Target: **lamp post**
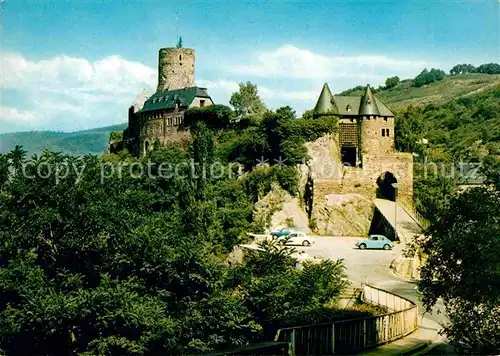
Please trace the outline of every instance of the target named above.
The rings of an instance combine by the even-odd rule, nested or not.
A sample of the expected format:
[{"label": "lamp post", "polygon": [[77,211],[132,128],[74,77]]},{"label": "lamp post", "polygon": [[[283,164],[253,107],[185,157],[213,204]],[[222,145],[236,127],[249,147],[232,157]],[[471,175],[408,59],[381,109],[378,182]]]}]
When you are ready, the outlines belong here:
[{"label": "lamp post", "polygon": [[[397,190],[398,186],[397,183],[392,183],[391,185],[394,189],[394,200],[395,206],[394,225],[395,235],[396,239],[398,237],[397,228]],[[406,247],[405,245],[406,241],[403,242],[403,246],[404,248]]]}]

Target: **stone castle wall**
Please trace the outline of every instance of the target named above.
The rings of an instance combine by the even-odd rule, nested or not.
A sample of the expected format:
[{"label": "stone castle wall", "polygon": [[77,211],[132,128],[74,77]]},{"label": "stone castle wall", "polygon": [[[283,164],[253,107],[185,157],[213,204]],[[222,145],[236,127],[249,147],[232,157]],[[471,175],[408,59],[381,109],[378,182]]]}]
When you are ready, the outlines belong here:
[{"label": "stone castle wall", "polygon": [[141,152],[146,152],[147,150],[152,148],[155,142],[159,143],[163,145],[170,143],[181,143],[189,141],[190,137],[191,137],[188,129],[183,127],[184,112],[171,112],[173,113],[160,114],[158,113],[156,118],[151,118],[147,120],[141,130],[140,141]]},{"label": "stone castle wall", "polygon": [[[338,133],[326,135],[313,142],[305,143],[311,158],[308,170],[302,170],[302,174],[310,176],[313,182],[313,200],[311,218],[317,225],[317,232],[324,234],[347,234],[355,232],[362,235],[367,234],[370,220],[373,213],[373,204],[368,204],[375,199],[380,192],[377,180],[386,172],[391,172],[398,181],[398,200],[403,199],[411,201],[413,194],[413,156],[408,153],[398,153],[393,150],[393,126],[382,118],[374,119],[365,127],[373,135],[362,143],[369,145],[363,156],[363,167],[345,167],[341,162]],[[375,131],[383,129],[389,128],[391,134],[385,141],[377,142]],[[333,206],[328,202],[333,199],[341,199],[341,197],[349,198],[350,203]],[[347,220],[354,228],[350,230],[344,224]],[[379,133],[378,140],[382,139]]]},{"label": "stone castle wall", "polygon": [[394,117],[364,117],[361,121],[361,131],[363,156],[366,154],[371,154],[376,153],[380,155],[393,153],[395,148],[394,143]]},{"label": "stone castle wall", "polygon": [[157,91],[172,90],[195,86],[195,54],[193,49],[185,48],[161,48],[159,51],[158,74],[158,84]]}]

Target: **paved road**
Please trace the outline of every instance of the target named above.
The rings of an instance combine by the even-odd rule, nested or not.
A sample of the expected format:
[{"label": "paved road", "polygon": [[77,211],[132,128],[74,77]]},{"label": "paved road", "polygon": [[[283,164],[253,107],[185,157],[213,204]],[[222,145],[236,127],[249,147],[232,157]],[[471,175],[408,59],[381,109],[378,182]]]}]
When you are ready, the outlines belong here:
[{"label": "paved road", "polygon": [[[347,277],[353,282],[355,287],[365,281],[378,287],[395,293],[409,299],[418,305],[421,315],[424,311],[421,301],[421,295],[416,289],[417,284],[414,282],[410,282],[395,275],[389,268],[391,262],[401,253],[402,245],[396,245],[393,250],[388,251],[382,250],[359,250],[354,246],[355,242],[363,238],[345,237],[335,237],[317,236],[313,245],[309,247],[296,246],[297,251],[305,251],[310,258],[316,256],[328,259],[336,259],[341,258],[345,260]],[[443,303],[439,303],[429,318],[438,323],[443,323],[447,321],[446,317],[442,314],[438,314],[438,310],[444,310]]]},{"label": "paved road", "polygon": [[[402,245],[396,245],[394,249],[389,251],[381,250],[360,250],[354,247],[355,242],[363,238],[340,237],[333,237],[317,236],[312,246],[308,247],[296,246],[297,251],[304,251],[310,257],[318,256],[327,259],[335,259],[342,258],[345,260],[347,277],[352,281],[355,287],[359,285],[364,281],[382,289],[384,289],[406,298],[412,301],[418,305],[420,316],[424,314],[424,309],[421,300],[421,294],[417,291],[415,282],[410,282],[395,275],[389,268],[390,264],[400,253],[402,249]],[[431,313],[425,313],[426,317],[441,325],[448,321],[444,313],[444,306],[442,302],[438,302]],[[447,352],[438,354],[452,354],[449,348],[443,347]]]}]

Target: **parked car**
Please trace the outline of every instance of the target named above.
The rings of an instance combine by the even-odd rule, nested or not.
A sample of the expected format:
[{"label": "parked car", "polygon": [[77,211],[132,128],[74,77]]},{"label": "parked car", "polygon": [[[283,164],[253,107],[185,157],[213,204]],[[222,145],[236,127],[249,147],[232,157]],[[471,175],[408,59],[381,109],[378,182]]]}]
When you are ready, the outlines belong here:
[{"label": "parked car", "polygon": [[359,248],[360,249],[365,249],[369,248],[374,249],[381,249],[388,250],[392,249],[394,245],[393,244],[391,240],[390,240],[386,237],[382,235],[378,235],[374,234],[375,235],[369,235],[371,236],[367,239],[356,242],[355,246]]},{"label": "parked car", "polygon": [[291,233],[298,230],[295,230],[297,229],[286,227],[280,229],[275,231],[271,231],[271,236],[274,237],[283,237],[287,236]]},{"label": "parked car", "polygon": [[287,244],[296,245],[301,245],[306,247],[311,245],[311,244],[315,243],[314,239],[309,236],[305,233],[300,231],[292,231],[286,236],[279,236],[274,238],[277,238],[279,242],[280,241],[286,242]]}]

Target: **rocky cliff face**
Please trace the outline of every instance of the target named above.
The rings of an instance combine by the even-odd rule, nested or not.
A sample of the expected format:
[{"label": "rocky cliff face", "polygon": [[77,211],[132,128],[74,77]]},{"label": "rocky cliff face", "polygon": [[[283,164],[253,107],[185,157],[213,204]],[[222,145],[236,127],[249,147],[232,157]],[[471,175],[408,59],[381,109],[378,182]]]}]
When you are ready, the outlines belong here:
[{"label": "rocky cliff face", "polygon": [[309,222],[308,217],[302,206],[301,200],[297,197],[293,197],[277,185],[273,185],[271,191],[263,198],[255,204],[254,211],[254,221],[258,221],[268,230],[276,228],[280,226],[292,226],[300,228],[306,231],[309,231],[308,224]]},{"label": "rocky cliff face", "polygon": [[322,198],[317,196],[313,212],[312,219],[316,227],[315,231],[321,235],[346,236],[365,236],[368,234],[374,210],[374,203],[369,199],[357,194],[328,194]]},{"label": "rocky cliff face", "polygon": [[278,186],[273,186],[272,190],[255,205],[254,220],[258,221],[268,229],[275,228],[279,226],[295,226],[306,230],[311,229],[315,233],[322,235],[349,236],[366,236],[369,231],[374,211],[373,199],[375,190],[370,182],[363,182],[363,176],[354,174],[361,169],[353,167],[342,167],[337,134],[328,134],[312,142],[306,143],[310,160],[308,164],[299,166],[300,179],[299,186],[300,192],[298,197],[293,197]]},{"label": "rocky cliff face", "polygon": [[310,156],[310,161],[308,165],[313,179],[326,180],[340,180],[342,176],[342,168],[338,139],[338,135],[334,134],[328,134],[312,142],[307,142],[305,145],[308,151],[308,155]]},{"label": "rocky cliff face", "polygon": [[[352,175],[357,168],[347,168],[342,166],[338,140],[338,136],[334,134],[328,134],[312,142],[306,143],[310,160],[307,169],[301,168],[301,182],[309,179],[312,187],[312,193],[302,189],[304,199],[308,207],[307,200],[311,198],[309,215],[310,225],[316,233],[323,235],[354,236],[367,236],[375,208],[365,186],[357,182],[356,175]],[[358,191],[367,194],[357,194]]]}]

